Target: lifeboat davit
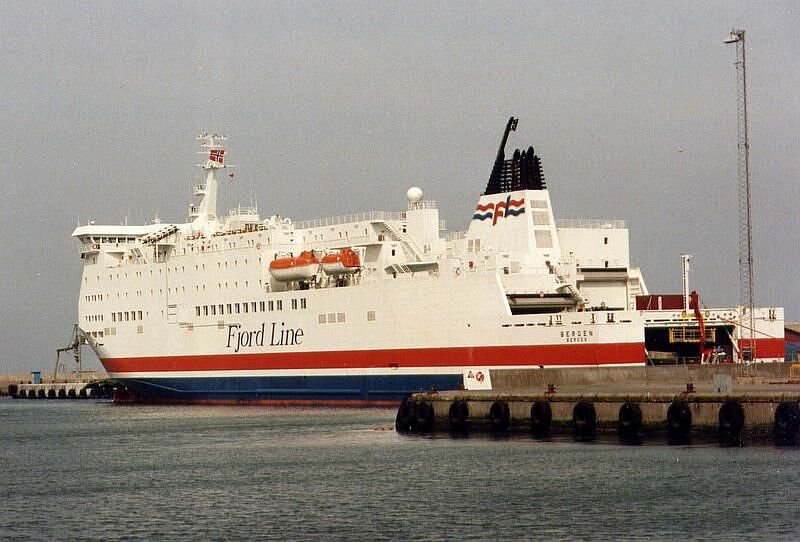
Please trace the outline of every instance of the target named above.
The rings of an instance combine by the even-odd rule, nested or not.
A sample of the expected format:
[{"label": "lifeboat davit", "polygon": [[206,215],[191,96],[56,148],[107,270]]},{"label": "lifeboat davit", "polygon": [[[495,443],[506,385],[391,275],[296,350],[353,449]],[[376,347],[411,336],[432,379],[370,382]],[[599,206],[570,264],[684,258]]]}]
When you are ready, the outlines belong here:
[{"label": "lifeboat davit", "polygon": [[346,248],[337,253],[326,254],[322,259],[322,267],[324,272],[330,276],[336,276],[353,274],[359,271],[361,267],[360,258],[356,252],[349,248]]},{"label": "lifeboat davit", "polygon": [[298,257],[289,257],[277,258],[270,262],[269,269],[272,278],[284,282],[304,281],[309,280],[318,273],[319,265],[319,261],[312,251],[303,251]]}]

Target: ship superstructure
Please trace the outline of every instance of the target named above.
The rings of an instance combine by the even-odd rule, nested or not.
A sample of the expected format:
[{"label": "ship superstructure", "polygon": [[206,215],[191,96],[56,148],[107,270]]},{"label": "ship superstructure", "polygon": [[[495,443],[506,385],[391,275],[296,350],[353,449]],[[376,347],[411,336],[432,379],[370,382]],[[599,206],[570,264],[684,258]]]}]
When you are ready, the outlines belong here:
[{"label": "ship superstructure", "polygon": [[[275,214],[262,220],[256,208],[238,208],[221,217],[215,210],[219,171],[229,168],[221,135],[202,134],[205,157],[203,182],[193,191],[199,200],[190,207],[188,222],[122,226],[85,225],[74,230],[84,262],[79,308],[80,327],[111,377],[124,382],[134,400],[168,402],[374,403],[395,401],[411,391],[456,388],[468,372],[508,368],[641,365],[647,362],[649,349],[694,351],[696,339],[661,333],[667,328],[699,329],[695,313],[670,307],[641,307],[642,300],[650,297],[639,269],[630,265],[627,228],[621,220],[555,220],[539,156],[530,148],[505,156],[506,143],[518,120],[508,122],[486,190],[479,200],[466,232],[446,233],[435,202],[425,200],[419,187],[407,190],[407,208],[399,212],[370,212],[297,222]],[[760,332],[752,353],[759,362],[783,358],[782,308],[760,309],[755,320]],[[726,348],[732,359],[743,352],[739,308],[706,315],[707,329],[724,328],[704,348]]]}]

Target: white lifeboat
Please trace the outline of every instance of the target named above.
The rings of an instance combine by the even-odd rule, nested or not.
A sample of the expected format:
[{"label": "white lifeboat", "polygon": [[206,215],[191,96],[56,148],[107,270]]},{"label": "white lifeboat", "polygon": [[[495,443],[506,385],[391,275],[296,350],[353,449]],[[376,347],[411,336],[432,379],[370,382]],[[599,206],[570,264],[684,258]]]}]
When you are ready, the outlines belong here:
[{"label": "white lifeboat", "polygon": [[325,255],[322,259],[322,268],[325,273],[330,276],[337,276],[355,274],[361,269],[361,265],[360,258],[356,252],[349,248],[345,248],[338,252]]},{"label": "white lifeboat", "polygon": [[289,257],[277,258],[270,262],[269,269],[271,276],[278,281],[287,282],[301,281],[310,280],[319,271],[319,261],[312,251],[302,251],[298,257]]}]

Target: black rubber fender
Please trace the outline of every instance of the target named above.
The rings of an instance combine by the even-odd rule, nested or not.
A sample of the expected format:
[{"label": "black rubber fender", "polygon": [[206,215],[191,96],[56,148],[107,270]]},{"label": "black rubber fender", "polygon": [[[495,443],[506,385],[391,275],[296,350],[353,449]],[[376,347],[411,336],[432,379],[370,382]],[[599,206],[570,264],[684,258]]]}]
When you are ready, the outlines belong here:
[{"label": "black rubber fender", "polygon": [[596,411],[594,406],[591,402],[585,401],[578,401],[573,408],[573,428],[576,435],[581,436],[585,436],[593,434],[596,426]]},{"label": "black rubber fender", "polygon": [[775,437],[779,439],[793,439],[800,428],[800,406],[797,402],[785,401],[780,403],[776,409],[774,417],[774,429]]},{"label": "black rubber fender", "polygon": [[640,404],[633,402],[625,402],[620,406],[618,417],[619,429],[620,435],[629,436],[637,434],[642,425],[642,414]]},{"label": "black rubber fender", "polygon": [[489,413],[490,428],[492,432],[504,432],[508,430],[510,425],[510,411],[508,403],[503,400],[499,400],[492,403]]},{"label": "black rubber fender", "polygon": [[435,414],[433,406],[429,401],[424,400],[417,402],[415,410],[415,420],[416,430],[420,432],[428,432],[432,431],[435,423]]},{"label": "black rubber fender", "polygon": [[468,429],[469,419],[469,410],[467,401],[463,400],[455,400],[450,405],[448,414],[450,430],[456,432],[463,432]]},{"label": "black rubber fender", "polygon": [[549,432],[552,421],[552,409],[549,401],[539,399],[532,404],[530,413],[531,421],[531,430],[537,434],[545,434]]},{"label": "black rubber fender", "polygon": [[720,406],[718,415],[719,423],[719,430],[721,435],[728,437],[738,437],[744,427],[745,413],[743,408],[739,401],[732,399],[728,399]]},{"label": "black rubber fender", "polygon": [[398,410],[395,427],[397,432],[406,433],[411,431],[416,422],[416,415],[413,402],[407,397],[402,400]]},{"label": "black rubber fender", "polygon": [[691,429],[692,423],[692,414],[689,405],[686,401],[678,400],[673,401],[668,409],[666,422],[668,435],[672,438],[683,438],[687,437]]}]

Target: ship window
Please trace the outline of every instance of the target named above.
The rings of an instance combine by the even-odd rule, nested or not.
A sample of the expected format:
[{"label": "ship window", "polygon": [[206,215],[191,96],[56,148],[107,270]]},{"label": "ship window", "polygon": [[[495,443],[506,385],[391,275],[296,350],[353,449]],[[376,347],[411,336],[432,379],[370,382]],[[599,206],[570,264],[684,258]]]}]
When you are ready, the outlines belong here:
[{"label": "ship window", "polygon": [[298,307],[298,303],[297,299],[292,299],[291,302],[291,306],[292,310],[297,310]]},{"label": "ship window", "polygon": [[251,302],[251,312],[256,312],[257,308],[256,310],[257,305],[256,302]]},{"label": "ship window", "polygon": [[228,314],[232,314],[232,304],[228,303],[227,306],[227,312]]},{"label": "ship window", "polygon": [[336,314],[334,313],[328,313],[327,316],[327,322],[330,323],[335,323],[336,319]]},{"label": "ship window", "polygon": [[243,305],[243,311],[244,313],[248,313],[249,311],[249,306],[247,302],[244,302]]},{"label": "ship window", "polygon": [[367,321],[375,321],[376,317],[376,314],[374,310],[370,310],[372,311],[367,311]]},{"label": "ship window", "polygon": [[218,311],[220,315],[223,315],[224,313],[224,304],[219,304],[218,307]]},{"label": "ship window", "polygon": [[549,215],[547,211],[533,211],[533,221],[534,225],[549,225]]},{"label": "ship window", "polygon": [[122,312],[118,312],[117,315],[117,320],[118,322],[122,322],[123,320]]},{"label": "ship window", "polygon": [[306,298],[301,298],[300,302],[301,308],[302,309],[306,309],[307,307],[307,302]]},{"label": "ship window", "polygon": [[264,301],[260,301],[259,304],[259,308],[260,312],[264,312],[265,310],[265,303]]},{"label": "ship window", "polygon": [[201,310],[200,306],[196,306],[196,316],[198,316],[198,318],[201,314]]},{"label": "ship window", "polygon": [[396,251],[397,250],[393,249],[391,251],[391,256],[395,256],[396,255]]},{"label": "ship window", "polygon": [[535,230],[535,239],[537,248],[553,248],[553,244],[550,230]]},{"label": "ship window", "polygon": [[130,319],[130,313],[126,311],[125,313],[124,311],[124,319],[125,321],[129,321]]},{"label": "ship window", "polygon": [[268,309],[269,311],[273,311],[274,309],[274,301],[270,300],[269,302],[268,300]]},{"label": "ship window", "polygon": [[604,237],[604,245],[607,245],[608,243],[608,237]]},{"label": "ship window", "polygon": [[337,313],[337,322],[341,322],[340,323],[345,321],[345,313],[340,313]]},{"label": "ship window", "polygon": [[324,314],[319,314],[318,318],[318,322],[321,324],[325,324],[326,322],[326,315]]},{"label": "ship window", "polygon": [[240,313],[240,305],[241,304],[237,303],[235,305],[235,313],[238,314]]},{"label": "ship window", "polygon": [[549,208],[546,200],[533,200],[532,203],[532,207],[534,208],[545,209]]},{"label": "ship window", "polygon": [[140,309],[138,312],[138,319],[141,320],[142,320],[142,312]]},{"label": "ship window", "polygon": [[111,320],[112,322],[116,322],[116,315],[115,313],[111,313]]},{"label": "ship window", "polygon": [[211,305],[210,307],[210,311],[211,315],[216,315],[216,305]]},{"label": "ship window", "polygon": [[280,311],[282,310],[282,300],[277,300],[276,305],[277,310]]},{"label": "ship window", "polygon": [[209,315],[208,306],[206,305],[204,306],[203,307],[203,316],[207,316]]}]

